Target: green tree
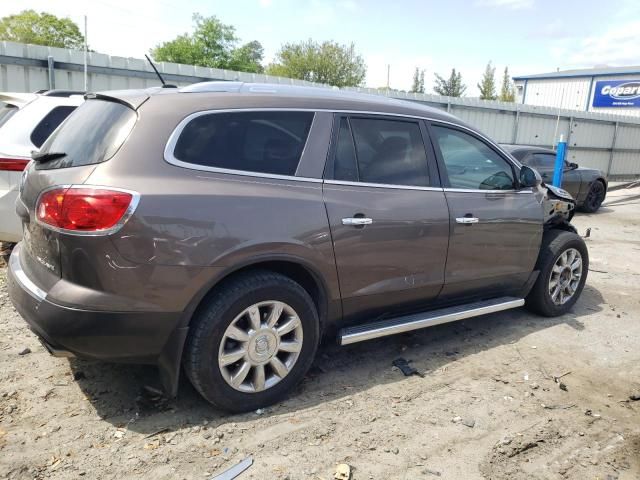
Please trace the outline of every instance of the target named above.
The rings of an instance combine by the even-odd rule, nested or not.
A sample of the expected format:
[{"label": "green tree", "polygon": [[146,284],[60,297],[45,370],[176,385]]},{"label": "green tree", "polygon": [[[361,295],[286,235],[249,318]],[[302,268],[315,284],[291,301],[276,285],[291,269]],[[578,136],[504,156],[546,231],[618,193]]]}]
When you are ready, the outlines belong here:
[{"label": "green tree", "polygon": [[0,18],[0,40],[72,49],[80,49],[84,47],[84,37],[76,23],[67,18],[60,18],[45,12],[38,13],[33,10],[25,10],[17,14],[7,16]]},{"label": "green tree", "polygon": [[480,83],[477,84],[477,86],[480,91],[480,99],[487,100],[497,100],[496,90],[495,71],[495,67],[492,66],[491,60],[487,65],[484,73]]},{"label": "green tree", "polygon": [[435,93],[445,96],[460,97],[466,92],[466,86],[462,82],[461,73],[457,72],[453,67],[450,77],[445,79],[435,72],[435,83],[434,89]]},{"label": "green tree", "polygon": [[181,35],[170,41],[164,42],[156,46],[151,52],[155,60],[217,68],[224,68],[252,72],[260,72],[264,69],[261,64],[263,53],[262,45],[257,41],[253,41],[239,47],[237,46],[239,41],[235,34],[235,28],[231,25],[224,24],[216,16],[204,17],[199,14],[193,14],[194,30],[192,34],[186,33]]},{"label": "green tree", "polygon": [[508,67],[505,67],[499,100],[505,102],[515,102],[515,91],[514,86],[508,71]]},{"label": "green tree", "polygon": [[326,41],[321,43],[310,40],[297,43],[285,43],[277,53],[274,62],[268,66],[266,70],[268,74],[282,76],[327,84],[340,87],[362,85],[366,74],[366,67],[362,56],[356,53],[354,44],[342,45],[332,41]]},{"label": "green tree", "polygon": [[420,69],[416,67],[414,72],[412,86],[410,93],[424,93],[424,73],[425,73],[424,69]]}]

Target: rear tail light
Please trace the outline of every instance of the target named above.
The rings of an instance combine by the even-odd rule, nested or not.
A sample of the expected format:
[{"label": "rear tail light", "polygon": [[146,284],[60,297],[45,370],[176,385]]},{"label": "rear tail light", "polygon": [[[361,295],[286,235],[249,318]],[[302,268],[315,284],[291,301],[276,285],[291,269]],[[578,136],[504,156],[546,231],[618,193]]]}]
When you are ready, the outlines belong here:
[{"label": "rear tail light", "polygon": [[48,190],[41,194],[36,205],[36,217],[39,222],[55,229],[70,233],[85,234],[106,234],[114,232],[124,224],[135,208],[139,197],[137,193],[94,187],[59,187]]},{"label": "rear tail light", "polygon": [[20,172],[24,170],[30,161],[32,159],[17,157],[0,157],[0,171],[15,171]]}]

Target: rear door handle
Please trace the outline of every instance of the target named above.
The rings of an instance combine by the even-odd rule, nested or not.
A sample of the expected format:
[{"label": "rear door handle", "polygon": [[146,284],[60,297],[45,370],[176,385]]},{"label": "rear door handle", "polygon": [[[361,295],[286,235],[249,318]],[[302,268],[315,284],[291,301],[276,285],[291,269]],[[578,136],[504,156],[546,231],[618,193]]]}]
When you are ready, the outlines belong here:
[{"label": "rear door handle", "polygon": [[342,223],[343,225],[352,226],[360,226],[369,225],[373,223],[373,221],[371,218],[359,217],[352,217],[348,218],[344,218],[342,219]]},{"label": "rear door handle", "polygon": [[474,224],[479,222],[479,218],[475,217],[470,217],[464,216],[466,217],[458,217],[456,218],[456,222],[462,224]]}]

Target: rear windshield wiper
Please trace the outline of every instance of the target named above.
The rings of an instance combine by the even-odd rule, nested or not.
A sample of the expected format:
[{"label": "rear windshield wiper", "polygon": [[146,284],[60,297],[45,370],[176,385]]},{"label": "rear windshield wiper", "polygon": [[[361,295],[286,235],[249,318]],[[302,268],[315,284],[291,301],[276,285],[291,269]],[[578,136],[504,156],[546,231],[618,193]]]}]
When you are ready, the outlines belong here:
[{"label": "rear windshield wiper", "polygon": [[31,151],[31,157],[35,162],[40,163],[44,163],[53,160],[65,157],[68,154],[61,152],[47,152],[43,153],[36,151]]}]

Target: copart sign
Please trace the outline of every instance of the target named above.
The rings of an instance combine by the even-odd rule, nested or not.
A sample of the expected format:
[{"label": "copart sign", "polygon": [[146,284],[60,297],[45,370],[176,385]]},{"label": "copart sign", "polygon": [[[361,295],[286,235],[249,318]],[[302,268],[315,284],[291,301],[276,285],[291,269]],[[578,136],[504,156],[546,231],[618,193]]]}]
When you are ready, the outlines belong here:
[{"label": "copart sign", "polygon": [[593,99],[593,107],[640,107],[640,80],[624,80],[622,81],[597,81]]}]

